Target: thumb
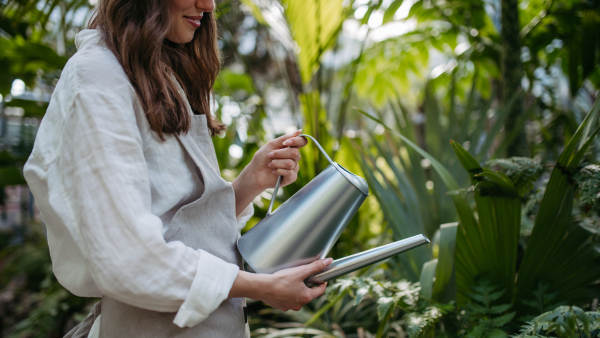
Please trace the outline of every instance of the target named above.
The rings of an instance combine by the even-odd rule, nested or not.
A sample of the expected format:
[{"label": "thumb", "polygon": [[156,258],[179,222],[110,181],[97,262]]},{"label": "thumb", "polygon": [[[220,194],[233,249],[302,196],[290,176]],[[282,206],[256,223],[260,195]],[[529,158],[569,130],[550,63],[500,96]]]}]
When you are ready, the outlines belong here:
[{"label": "thumb", "polygon": [[314,274],[323,270],[333,262],[333,258],[325,258],[327,259],[318,260],[306,265],[302,266],[303,269],[302,269],[301,273],[303,278],[305,278],[313,274]]}]

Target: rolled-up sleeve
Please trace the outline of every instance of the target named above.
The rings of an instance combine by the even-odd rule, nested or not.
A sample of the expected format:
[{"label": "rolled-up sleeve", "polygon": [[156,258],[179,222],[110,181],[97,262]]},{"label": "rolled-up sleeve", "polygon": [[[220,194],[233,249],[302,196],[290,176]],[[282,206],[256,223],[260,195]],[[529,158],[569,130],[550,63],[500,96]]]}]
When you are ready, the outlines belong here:
[{"label": "rolled-up sleeve", "polygon": [[251,219],[254,214],[254,210],[253,203],[250,203],[237,217],[238,229],[243,229],[248,221]]},{"label": "rolled-up sleeve", "polygon": [[148,171],[143,152],[142,138],[133,113],[132,103],[102,93],[90,92],[78,92],[61,128],[65,138],[58,156],[54,174],[57,178],[50,189],[60,189],[62,198],[69,211],[70,232],[78,245],[88,268],[95,282],[104,295],[134,306],[150,310],[166,312],[178,312],[173,323],[181,327],[193,326],[201,322],[226,299],[239,270],[237,265],[228,263],[203,250],[195,250],[178,241],[166,242],[162,235],[163,225],[160,218],[151,212],[151,195]]}]

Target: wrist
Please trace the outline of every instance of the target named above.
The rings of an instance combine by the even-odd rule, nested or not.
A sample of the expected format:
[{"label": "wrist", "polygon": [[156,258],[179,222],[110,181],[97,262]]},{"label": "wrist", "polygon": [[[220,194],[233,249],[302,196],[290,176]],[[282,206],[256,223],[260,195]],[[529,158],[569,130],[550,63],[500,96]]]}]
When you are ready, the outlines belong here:
[{"label": "wrist", "polygon": [[232,183],[233,188],[236,193],[243,191],[245,194],[249,194],[255,196],[259,194],[264,190],[259,187],[256,180],[250,172],[251,170],[248,169],[250,166],[245,167],[240,174]]},{"label": "wrist", "polygon": [[243,297],[250,298],[254,300],[263,300],[264,292],[269,289],[271,275],[265,274],[256,274],[240,270],[229,294],[229,298],[234,298]]},{"label": "wrist", "polygon": [[271,288],[272,284],[271,279],[272,281],[272,275],[268,274],[249,273],[251,279],[252,289],[250,298],[256,300],[265,300],[265,292],[269,292]]}]

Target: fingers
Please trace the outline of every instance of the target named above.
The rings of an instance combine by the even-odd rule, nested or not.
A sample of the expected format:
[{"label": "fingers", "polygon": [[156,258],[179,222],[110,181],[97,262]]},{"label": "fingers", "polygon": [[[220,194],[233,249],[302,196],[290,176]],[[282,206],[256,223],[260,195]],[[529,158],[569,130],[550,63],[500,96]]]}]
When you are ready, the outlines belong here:
[{"label": "fingers", "polygon": [[328,283],[324,283],[314,288],[309,288],[305,287],[305,288],[298,296],[296,300],[298,303],[293,305],[289,308],[295,311],[299,311],[304,305],[310,302],[314,299],[324,294],[327,284]]},{"label": "fingers", "polygon": [[312,288],[309,289],[311,300],[315,298],[319,297],[324,294],[327,284],[327,282],[324,283],[319,285],[319,286]]},{"label": "fingers", "polygon": [[297,168],[298,163],[295,161],[291,159],[275,159],[270,162],[267,166],[274,170],[278,169],[293,170]]},{"label": "fingers", "polygon": [[327,284],[328,283],[323,283],[318,286],[313,288],[307,288],[303,293],[298,299],[300,303],[294,307],[292,307],[293,310],[298,311],[300,310],[302,306],[308,303],[314,299],[323,295],[325,291]]},{"label": "fingers", "polygon": [[293,170],[279,169],[275,169],[277,170],[272,170],[272,174],[279,176],[284,176],[282,177],[287,178],[286,181],[287,182],[294,182],[297,178],[297,171]]},{"label": "fingers", "polygon": [[274,159],[291,159],[295,161],[299,161],[301,157],[300,152],[297,148],[285,148],[283,149],[275,150],[268,153],[268,157]]},{"label": "fingers", "polygon": [[270,142],[273,142],[279,146],[289,146],[287,145],[283,145],[283,143],[287,140],[291,138],[298,137],[301,133],[302,129],[300,129],[290,134],[286,134],[275,139]]},{"label": "fingers", "polygon": [[333,258],[325,258],[327,259],[318,260],[306,265],[300,267],[304,269],[302,269],[302,276],[305,278],[311,275],[321,271],[323,270],[333,262]]},{"label": "fingers", "polygon": [[300,148],[305,146],[306,144],[307,146],[308,141],[305,137],[299,136],[295,137],[293,137],[286,140],[281,144],[284,146],[295,147]]}]

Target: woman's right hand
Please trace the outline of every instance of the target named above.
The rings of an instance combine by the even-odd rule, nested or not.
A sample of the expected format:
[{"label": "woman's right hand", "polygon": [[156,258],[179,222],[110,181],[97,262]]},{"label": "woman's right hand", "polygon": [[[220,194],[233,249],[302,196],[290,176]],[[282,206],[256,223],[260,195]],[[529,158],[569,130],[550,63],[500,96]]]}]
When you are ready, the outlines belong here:
[{"label": "woman's right hand", "polygon": [[334,260],[330,258],[326,258],[306,265],[282,270],[272,274],[254,274],[243,271],[239,271],[236,279],[229,293],[229,298],[246,297],[257,300],[260,300],[274,308],[285,311],[290,310],[298,311],[306,304],[312,300],[324,294],[327,282],[313,288],[308,288],[303,281],[310,276],[325,269]]}]

